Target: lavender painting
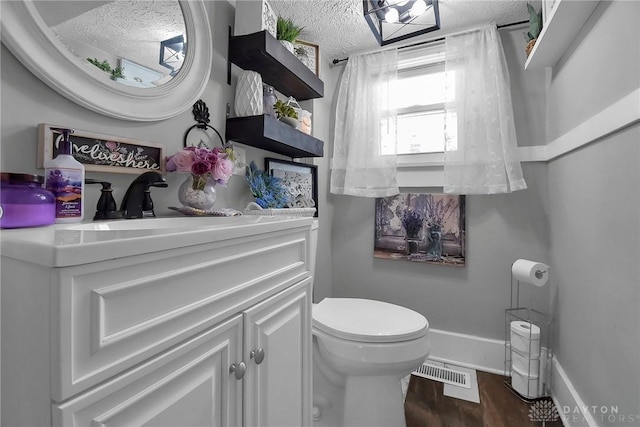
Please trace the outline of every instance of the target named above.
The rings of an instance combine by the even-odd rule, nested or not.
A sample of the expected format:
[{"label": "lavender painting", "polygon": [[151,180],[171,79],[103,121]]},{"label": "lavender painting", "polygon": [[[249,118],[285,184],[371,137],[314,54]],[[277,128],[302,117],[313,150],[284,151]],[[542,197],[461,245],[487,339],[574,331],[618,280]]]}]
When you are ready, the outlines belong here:
[{"label": "lavender painting", "polygon": [[416,262],[457,266],[465,266],[465,197],[456,195],[405,193],[395,196],[376,199],[376,227],[374,243],[374,254],[375,258],[395,259]]}]

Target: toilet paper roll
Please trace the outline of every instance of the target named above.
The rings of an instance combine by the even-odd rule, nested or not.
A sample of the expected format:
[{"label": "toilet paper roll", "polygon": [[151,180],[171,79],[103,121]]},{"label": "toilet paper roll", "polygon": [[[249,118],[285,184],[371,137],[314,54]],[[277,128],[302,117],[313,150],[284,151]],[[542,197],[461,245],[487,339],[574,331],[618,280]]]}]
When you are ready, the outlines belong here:
[{"label": "toilet paper roll", "polygon": [[511,331],[521,336],[530,338],[535,339],[540,339],[540,328],[536,324],[524,321],[512,321],[510,324]]},{"label": "toilet paper roll", "polygon": [[522,355],[531,358],[536,358],[539,356],[540,346],[540,328],[535,324],[523,321],[512,321],[510,325],[510,340],[511,349],[516,351]]},{"label": "toilet paper roll", "polygon": [[537,262],[521,259],[517,259],[512,266],[512,277],[519,281],[541,287],[546,284],[548,280],[548,273],[550,267],[545,264]]}]

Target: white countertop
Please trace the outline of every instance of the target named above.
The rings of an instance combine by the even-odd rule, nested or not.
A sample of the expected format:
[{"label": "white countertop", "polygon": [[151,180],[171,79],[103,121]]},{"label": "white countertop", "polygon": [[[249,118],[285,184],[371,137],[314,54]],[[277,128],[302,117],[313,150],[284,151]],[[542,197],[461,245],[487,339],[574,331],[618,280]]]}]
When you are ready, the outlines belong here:
[{"label": "white countertop", "polygon": [[62,267],[83,264],[208,243],[240,237],[279,231],[299,227],[311,227],[314,217],[260,216],[237,216],[235,217],[176,217],[107,221],[85,222],[78,224],[58,224],[45,227],[0,230],[0,252],[1,256],[50,267]]}]

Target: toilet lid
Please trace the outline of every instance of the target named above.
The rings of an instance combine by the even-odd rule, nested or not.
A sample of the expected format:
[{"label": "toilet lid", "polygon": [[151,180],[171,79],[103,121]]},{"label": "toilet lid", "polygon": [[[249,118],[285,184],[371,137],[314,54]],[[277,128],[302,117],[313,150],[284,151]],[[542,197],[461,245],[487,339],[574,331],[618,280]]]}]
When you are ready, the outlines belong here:
[{"label": "toilet lid", "polygon": [[422,337],[428,329],[428,320],[420,314],[407,308],[388,303],[373,300],[349,298],[326,298],[313,307],[313,324],[315,328],[336,337],[353,341],[370,342],[396,342],[405,341]]}]

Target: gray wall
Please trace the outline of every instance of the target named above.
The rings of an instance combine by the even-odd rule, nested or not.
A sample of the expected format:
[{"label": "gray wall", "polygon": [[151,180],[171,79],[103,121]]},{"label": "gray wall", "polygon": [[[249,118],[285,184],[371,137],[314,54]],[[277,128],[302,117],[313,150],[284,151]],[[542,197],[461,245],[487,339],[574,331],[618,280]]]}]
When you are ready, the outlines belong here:
[{"label": "gray wall", "polygon": [[[496,339],[504,339],[504,311],[510,305],[511,265],[516,259],[523,258],[549,263],[547,165],[542,163],[527,163],[522,166],[529,189],[506,195],[468,196],[466,204],[467,234],[466,266],[461,268],[373,258],[374,218],[374,200],[331,195],[334,206],[332,238],[333,260],[333,296],[374,298],[396,303],[413,309],[425,315],[433,328]],[[545,144],[544,108],[545,102],[545,71],[524,72],[525,53],[522,33],[527,30],[521,27],[501,30],[501,35],[510,73],[517,136],[520,146]],[[544,288],[534,288],[525,297],[523,289],[523,301],[548,312],[548,291]],[[402,192],[442,192],[441,188],[404,188]]]},{"label": "gray wall", "polygon": [[327,58],[322,58],[320,76],[324,83],[324,98],[313,101],[313,116],[314,136],[324,141],[324,158],[313,158],[313,163],[318,166],[318,191],[319,227],[313,301],[318,302],[324,298],[332,295],[332,262],[331,249],[334,245],[332,241],[332,234],[334,210],[332,200],[329,195],[330,161],[332,154],[332,141],[335,113],[336,91],[342,67],[331,66]]},{"label": "gray wall", "polygon": [[[602,418],[600,409],[593,415],[599,425],[637,425],[640,408],[640,311],[640,263],[640,125],[637,124],[548,163],[551,230],[551,256],[553,269],[556,328],[556,356],[587,406],[618,406],[618,416]],[[554,69],[548,93],[548,121],[551,140],[584,121],[612,103],[640,87],[640,61],[639,42],[640,2],[600,2],[571,48],[572,54],[564,56]],[[636,422],[623,423],[620,416],[636,415]]]}]

